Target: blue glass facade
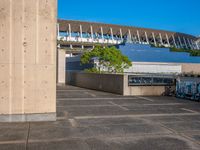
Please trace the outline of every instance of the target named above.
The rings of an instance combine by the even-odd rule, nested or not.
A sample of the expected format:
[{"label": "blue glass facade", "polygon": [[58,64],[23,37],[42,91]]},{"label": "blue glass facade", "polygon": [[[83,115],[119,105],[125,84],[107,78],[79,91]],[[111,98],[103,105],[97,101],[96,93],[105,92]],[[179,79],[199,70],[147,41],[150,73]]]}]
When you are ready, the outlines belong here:
[{"label": "blue glass facade", "polygon": [[131,61],[140,62],[157,62],[176,63],[200,63],[200,57],[196,57],[190,56],[190,54],[189,53],[179,52],[171,52],[169,48],[158,48],[152,47],[149,45],[136,44],[126,43],[125,45],[121,45],[118,47],[124,55],[128,56]]}]

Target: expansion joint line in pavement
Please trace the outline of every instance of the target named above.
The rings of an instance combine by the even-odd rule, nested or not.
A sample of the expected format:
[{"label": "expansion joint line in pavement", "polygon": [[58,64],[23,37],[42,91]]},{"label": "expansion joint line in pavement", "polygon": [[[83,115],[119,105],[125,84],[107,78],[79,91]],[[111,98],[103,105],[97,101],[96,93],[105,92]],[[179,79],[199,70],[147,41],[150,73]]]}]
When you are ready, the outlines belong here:
[{"label": "expansion joint line in pavement", "polygon": [[187,139],[188,140],[189,140],[196,144],[200,145],[200,142],[197,141],[188,136],[184,134],[180,133],[179,135]]},{"label": "expansion joint line in pavement", "polygon": [[121,108],[123,110],[128,111],[129,109],[123,106],[117,104],[111,101],[108,102],[114,106]]},{"label": "expansion joint line in pavement", "polygon": [[73,118],[78,119],[104,119],[108,118],[106,119],[111,118],[134,118],[149,117],[157,117],[172,116],[185,116],[196,115],[200,115],[200,113],[180,113],[182,114],[178,113],[171,113],[169,114],[144,114],[140,115],[142,114],[136,115],[111,115],[95,116],[76,116]]},{"label": "expansion joint line in pavement", "polygon": [[28,150],[28,143],[30,132],[30,123],[28,123],[28,129],[26,141],[25,146],[25,150]]}]

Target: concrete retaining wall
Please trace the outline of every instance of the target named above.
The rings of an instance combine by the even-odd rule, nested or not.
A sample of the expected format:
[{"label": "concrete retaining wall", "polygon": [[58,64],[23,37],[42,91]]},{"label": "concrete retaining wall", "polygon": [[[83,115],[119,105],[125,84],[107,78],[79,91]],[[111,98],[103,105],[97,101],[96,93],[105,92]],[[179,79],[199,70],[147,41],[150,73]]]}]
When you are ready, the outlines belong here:
[{"label": "concrete retaining wall", "polygon": [[128,86],[128,75],[123,75],[117,74],[119,75],[113,74],[96,74],[92,73],[76,72],[67,72],[66,75],[66,83],[72,85],[85,88],[103,91],[119,94],[129,96],[127,95],[132,95],[139,96],[137,95],[148,96],[158,96],[162,95],[166,93],[167,87],[165,86]]},{"label": "concrete retaining wall", "polygon": [[66,83],[72,85],[81,87],[91,89],[97,90],[114,93],[118,94],[122,94],[123,96],[123,85],[124,77],[123,75],[107,74],[100,74],[90,73],[72,72],[66,72]]}]

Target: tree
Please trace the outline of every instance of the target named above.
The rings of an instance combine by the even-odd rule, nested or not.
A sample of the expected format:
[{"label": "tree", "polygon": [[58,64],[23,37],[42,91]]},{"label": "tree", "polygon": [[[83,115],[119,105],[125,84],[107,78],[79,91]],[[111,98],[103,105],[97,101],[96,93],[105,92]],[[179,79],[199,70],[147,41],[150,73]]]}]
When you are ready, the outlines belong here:
[{"label": "tree", "polygon": [[91,72],[95,72],[95,70],[98,70],[98,72],[102,72],[102,68],[105,67],[109,73],[121,73],[125,70],[123,69],[129,68],[132,64],[128,57],[123,55],[120,50],[113,46],[114,47],[107,47],[103,48],[100,46],[96,46],[92,51],[88,52],[86,52],[82,55],[81,60],[81,64],[88,64],[90,63],[92,59],[97,58],[99,62],[98,69],[97,68],[93,68],[89,69]]}]

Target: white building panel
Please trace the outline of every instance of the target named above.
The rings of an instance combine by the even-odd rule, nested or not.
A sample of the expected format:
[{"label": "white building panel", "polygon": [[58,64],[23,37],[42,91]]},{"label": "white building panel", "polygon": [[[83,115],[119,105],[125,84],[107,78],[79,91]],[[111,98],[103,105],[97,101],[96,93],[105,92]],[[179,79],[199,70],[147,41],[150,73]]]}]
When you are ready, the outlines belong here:
[{"label": "white building panel", "polygon": [[123,72],[130,73],[170,73],[168,74],[173,73],[180,73],[182,72],[182,68],[181,64],[167,63],[159,63],[143,62],[134,62],[132,63],[133,65],[129,69],[125,69],[125,71]]}]

